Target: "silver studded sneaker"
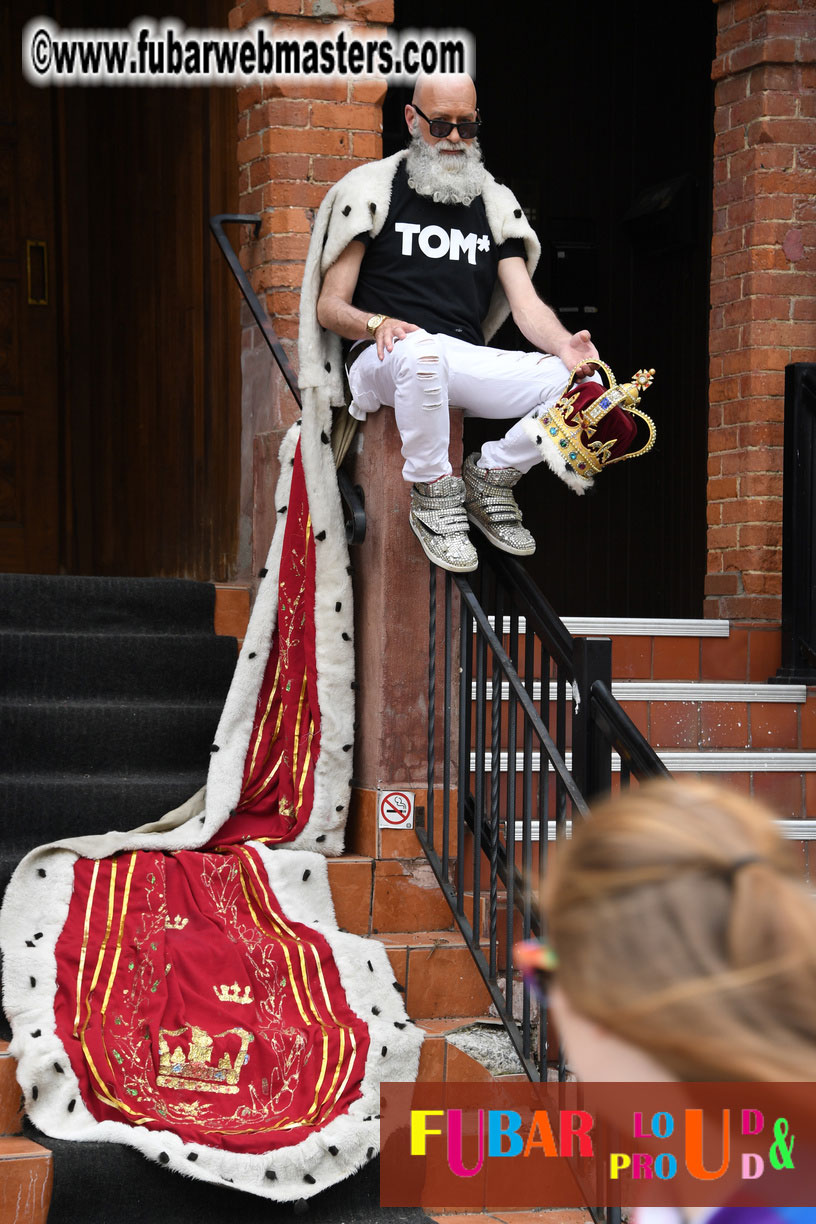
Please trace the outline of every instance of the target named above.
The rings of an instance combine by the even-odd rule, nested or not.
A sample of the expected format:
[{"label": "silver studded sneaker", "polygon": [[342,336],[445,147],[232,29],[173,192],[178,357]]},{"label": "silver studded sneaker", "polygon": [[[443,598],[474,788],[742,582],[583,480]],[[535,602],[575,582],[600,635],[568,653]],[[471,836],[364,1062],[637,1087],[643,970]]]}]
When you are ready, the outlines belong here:
[{"label": "silver studded sneaker", "polygon": [[526,556],[534,553],[536,546],[533,536],[522,524],[522,516],[512,490],[523,474],[513,467],[496,469],[481,469],[475,465],[479,455],[475,453],[466,458],[463,470],[463,477],[466,490],[465,507],[468,519],[498,548],[513,555]]},{"label": "silver studded sneaker", "polygon": [[464,507],[465,487],[463,480],[451,475],[430,483],[416,483],[412,485],[409,523],[429,559],[440,568],[455,572],[470,572],[478,567],[478,556],[468,537],[468,522]]}]

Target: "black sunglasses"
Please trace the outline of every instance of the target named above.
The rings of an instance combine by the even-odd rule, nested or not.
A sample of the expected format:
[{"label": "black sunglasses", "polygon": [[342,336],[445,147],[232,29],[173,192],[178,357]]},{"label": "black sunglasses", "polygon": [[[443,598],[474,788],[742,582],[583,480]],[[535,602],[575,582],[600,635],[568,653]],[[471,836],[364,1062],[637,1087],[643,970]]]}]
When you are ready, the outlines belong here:
[{"label": "black sunglasses", "polygon": [[444,138],[450,135],[454,127],[458,130],[459,137],[464,140],[469,140],[476,137],[481,123],[480,119],[468,121],[452,122],[440,119],[429,119],[416,104],[412,103],[413,108],[421,118],[425,120],[429,126],[430,135],[435,138]]}]

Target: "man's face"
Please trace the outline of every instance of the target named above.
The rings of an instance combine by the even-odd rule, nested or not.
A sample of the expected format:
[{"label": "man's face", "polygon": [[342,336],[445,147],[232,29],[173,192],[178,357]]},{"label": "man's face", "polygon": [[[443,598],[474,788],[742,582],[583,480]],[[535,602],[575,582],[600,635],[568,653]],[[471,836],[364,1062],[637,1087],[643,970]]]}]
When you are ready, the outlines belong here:
[{"label": "man's face", "polygon": [[[440,119],[455,123],[475,120],[477,116],[475,88],[469,77],[442,77],[427,78],[415,93],[414,102],[429,120]],[[428,121],[418,114],[413,103],[405,106],[405,116],[410,132],[417,130],[422,140],[431,147],[439,147],[439,155],[451,159],[462,157],[466,147],[473,143],[473,138],[463,141],[456,126],[447,137],[435,137],[430,134]]]}]

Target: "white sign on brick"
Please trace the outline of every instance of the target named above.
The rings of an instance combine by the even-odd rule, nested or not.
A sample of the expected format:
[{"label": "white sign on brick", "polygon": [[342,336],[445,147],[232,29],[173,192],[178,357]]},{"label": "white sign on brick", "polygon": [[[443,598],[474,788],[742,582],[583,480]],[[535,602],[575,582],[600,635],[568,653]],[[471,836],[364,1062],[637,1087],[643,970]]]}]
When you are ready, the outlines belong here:
[{"label": "white sign on brick", "polygon": [[378,827],[383,828],[413,829],[414,824],[414,792],[398,790],[378,790],[377,794],[378,804]]}]

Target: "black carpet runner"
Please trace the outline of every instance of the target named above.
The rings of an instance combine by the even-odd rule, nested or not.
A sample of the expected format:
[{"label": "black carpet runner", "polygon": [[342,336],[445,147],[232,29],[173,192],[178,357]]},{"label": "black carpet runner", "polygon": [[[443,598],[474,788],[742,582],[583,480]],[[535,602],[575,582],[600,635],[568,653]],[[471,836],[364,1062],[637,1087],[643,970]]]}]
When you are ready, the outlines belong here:
[{"label": "black carpet runner", "polygon": [[[33,847],[59,838],[127,829],[156,819],[191,796],[205,782],[211,745],[238,655],[236,639],[214,635],[214,586],[183,580],[0,575],[0,895],[19,860]],[[26,1134],[54,1152],[55,1180],[49,1224],[275,1224],[301,1220],[310,1224],[357,1224],[428,1221],[423,1211],[379,1208],[379,1162],[372,1161],[355,1177],[301,1204],[275,1204],[244,1193],[178,1177],[147,1161],[135,1150],[115,1144],[69,1142],[45,1137],[27,1123]],[[4,1038],[10,1035],[1,1016]]]},{"label": "black carpet runner", "polygon": [[130,828],[157,818],[193,794],[205,781],[210,748],[237,657],[236,639],[216,636],[213,629],[215,587],[208,584],[180,580],[0,575],[0,807],[3,817],[0,851],[0,890],[4,888],[15,865],[30,848],[60,838]]}]

